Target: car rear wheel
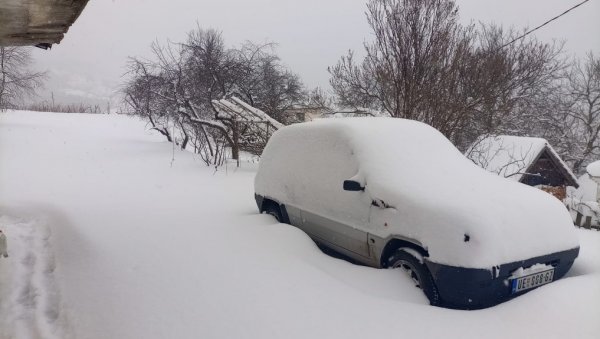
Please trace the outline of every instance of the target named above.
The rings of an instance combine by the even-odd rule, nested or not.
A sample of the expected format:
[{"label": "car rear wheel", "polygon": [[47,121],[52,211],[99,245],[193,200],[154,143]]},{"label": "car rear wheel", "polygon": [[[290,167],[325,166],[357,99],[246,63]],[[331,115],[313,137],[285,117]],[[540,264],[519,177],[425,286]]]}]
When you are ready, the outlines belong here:
[{"label": "car rear wheel", "polygon": [[282,219],[281,211],[278,205],[274,203],[270,203],[265,207],[264,212],[273,216],[278,222],[282,222],[283,217]]},{"label": "car rear wheel", "polygon": [[387,267],[400,269],[408,275],[412,279],[415,284],[415,286],[421,289],[429,300],[431,305],[438,306],[441,302],[437,288],[433,279],[428,269],[422,261],[422,258],[417,258],[418,252],[410,248],[400,248],[394,252],[394,254],[389,258]]}]

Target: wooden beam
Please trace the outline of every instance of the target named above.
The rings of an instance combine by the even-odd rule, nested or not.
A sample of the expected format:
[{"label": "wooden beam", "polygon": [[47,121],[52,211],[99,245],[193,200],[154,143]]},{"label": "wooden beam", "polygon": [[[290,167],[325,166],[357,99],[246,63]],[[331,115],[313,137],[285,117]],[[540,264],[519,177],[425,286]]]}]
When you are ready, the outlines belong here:
[{"label": "wooden beam", "polygon": [[87,4],[88,0],[2,0],[0,3],[0,46],[16,46],[60,43],[69,28],[79,16]]}]

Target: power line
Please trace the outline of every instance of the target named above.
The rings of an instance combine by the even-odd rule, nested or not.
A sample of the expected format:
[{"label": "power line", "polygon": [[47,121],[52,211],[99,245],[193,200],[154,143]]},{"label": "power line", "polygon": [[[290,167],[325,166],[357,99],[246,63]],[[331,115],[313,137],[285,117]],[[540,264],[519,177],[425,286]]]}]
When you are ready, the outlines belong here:
[{"label": "power line", "polygon": [[554,17],[540,25],[516,38],[500,47],[499,50],[513,43],[518,40],[523,38],[529,34],[543,27],[553,21],[563,16],[574,9],[580,6],[589,1],[590,0],[585,0],[570,8],[557,16]]}]

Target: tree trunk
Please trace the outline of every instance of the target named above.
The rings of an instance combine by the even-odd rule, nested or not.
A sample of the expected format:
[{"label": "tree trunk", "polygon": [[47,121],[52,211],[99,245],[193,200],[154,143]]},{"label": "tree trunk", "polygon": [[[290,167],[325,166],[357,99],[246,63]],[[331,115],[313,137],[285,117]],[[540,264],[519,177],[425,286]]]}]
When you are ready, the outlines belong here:
[{"label": "tree trunk", "polygon": [[232,143],[231,147],[232,151],[232,158],[236,160],[237,162],[238,168],[240,163],[239,158],[240,145],[239,144],[239,127],[237,121],[234,121],[232,125]]},{"label": "tree trunk", "polygon": [[181,145],[181,149],[184,150],[185,150],[189,141],[189,136],[186,130],[184,125],[180,122],[179,125],[183,134],[184,134],[184,138]]},{"label": "tree trunk", "polygon": [[181,145],[181,149],[184,150],[185,150],[187,145],[189,141],[189,137],[185,132],[184,134],[184,139]]}]

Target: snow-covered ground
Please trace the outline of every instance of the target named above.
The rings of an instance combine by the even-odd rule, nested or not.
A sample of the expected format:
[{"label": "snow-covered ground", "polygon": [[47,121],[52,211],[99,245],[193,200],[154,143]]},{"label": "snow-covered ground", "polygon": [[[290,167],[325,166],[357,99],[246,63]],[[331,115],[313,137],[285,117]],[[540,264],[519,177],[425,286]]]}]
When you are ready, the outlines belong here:
[{"label": "snow-covered ground", "polygon": [[373,338],[380,337],[427,338],[505,338],[509,337],[560,338],[599,338],[600,330],[600,232],[579,230],[581,253],[568,277],[498,306],[480,311],[458,311],[432,307],[402,272],[358,266],[323,254],[305,234],[292,226],[277,224],[271,216],[257,214],[253,196],[254,164],[245,163],[241,168],[207,168],[191,154],[175,150],[159,136],[147,131],[144,123],[125,116],[0,112],[0,227],[7,234],[10,258],[0,258],[0,338]]}]

